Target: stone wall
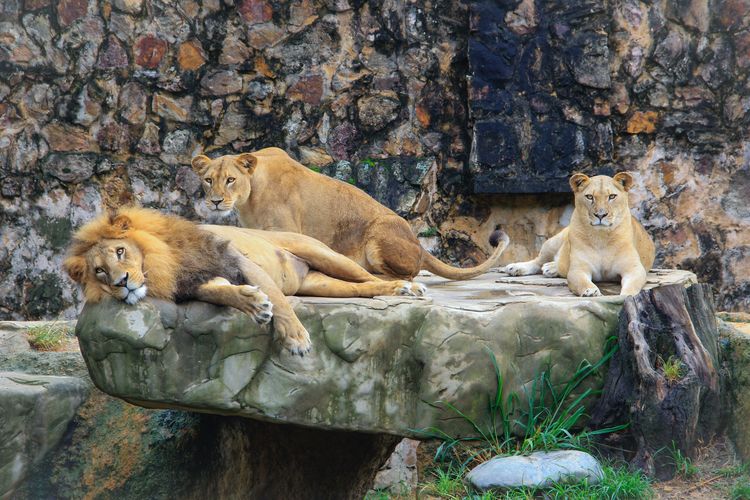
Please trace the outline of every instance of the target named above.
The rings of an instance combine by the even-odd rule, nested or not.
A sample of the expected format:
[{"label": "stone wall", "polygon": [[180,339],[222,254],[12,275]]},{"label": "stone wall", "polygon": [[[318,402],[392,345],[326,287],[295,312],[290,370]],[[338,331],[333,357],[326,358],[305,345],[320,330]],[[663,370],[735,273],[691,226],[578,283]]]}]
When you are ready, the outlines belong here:
[{"label": "stone wall", "polygon": [[252,150],[271,145],[283,147],[307,165],[363,187],[404,215],[424,213],[435,190],[435,171],[439,168],[445,189],[462,184],[466,156],[465,63],[466,6],[449,0],[423,2],[336,0],[269,1],[265,0],[210,0],[173,2],[164,0],[6,0],[0,7],[0,284],[0,318],[74,317],[81,296],[59,269],[72,230],[103,208],[134,202],[198,218],[199,181],[189,168],[190,157],[199,152],[218,154]]},{"label": "stone wall", "polygon": [[[638,173],[638,184],[631,196],[631,207],[657,242],[657,266],[690,269],[715,288],[719,309],[750,309],[750,84],[750,2],[744,0],[598,1],[574,0],[473,2],[469,51],[473,71],[469,96],[473,146],[470,164],[474,193],[559,191],[564,175],[570,172],[625,169]],[[548,236],[569,222],[569,195],[503,195],[488,197],[466,195],[449,209],[440,233],[468,246],[464,234],[487,251],[483,238],[497,224],[504,224],[513,243],[505,258],[526,260]],[[481,65],[491,59],[496,72]]]},{"label": "stone wall", "polygon": [[[525,258],[570,218],[569,194],[561,193],[565,171],[624,168],[640,173],[633,199],[634,210],[658,242],[657,265],[692,269],[715,287],[719,309],[750,309],[750,142],[748,135],[750,40],[747,0],[604,1],[518,0],[500,2],[319,0],[285,1],[259,0],[5,0],[0,11],[0,318],[73,317],[81,296],[59,269],[71,231],[104,207],[137,202],[199,219],[200,185],[188,166],[191,156],[202,151],[212,155],[281,145],[306,165],[362,187],[409,219],[426,244],[446,259],[465,265],[486,257],[488,233],[499,223],[513,238],[505,261]],[[482,91],[475,61],[468,62],[481,33],[491,38],[495,26],[494,44],[502,42],[507,71],[488,58],[484,75],[498,74],[487,89],[505,92],[507,108],[482,106]],[[540,189],[500,183],[510,176],[527,176]],[[480,152],[483,145],[505,155],[502,162]],[[548,164],[557,169],[556,180],[544,172]],[[478,14],[490,16],[491,23],[483,28]],[[549,176],[549,194],[540,195]]]}]

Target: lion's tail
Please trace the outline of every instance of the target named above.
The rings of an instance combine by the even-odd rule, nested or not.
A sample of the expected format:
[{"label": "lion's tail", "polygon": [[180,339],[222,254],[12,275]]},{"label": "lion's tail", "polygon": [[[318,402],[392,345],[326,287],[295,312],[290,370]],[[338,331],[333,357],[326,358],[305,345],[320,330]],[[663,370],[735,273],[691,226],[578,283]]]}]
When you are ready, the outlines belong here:
[{"label": "lion's tail", "polygon": [[455,280],[468,279],[478,276],[486,272],[491,268],[497,266],[502,254],[509,244],[509,238],[506,233],[497,228],[490,237],[490,243],[496,247],[494,251],[490,257],[482,263],[476,266],[467,268],[457,268],[444,263],[426,251],[423,251],[423,259],[422,268],[442,277]]}]

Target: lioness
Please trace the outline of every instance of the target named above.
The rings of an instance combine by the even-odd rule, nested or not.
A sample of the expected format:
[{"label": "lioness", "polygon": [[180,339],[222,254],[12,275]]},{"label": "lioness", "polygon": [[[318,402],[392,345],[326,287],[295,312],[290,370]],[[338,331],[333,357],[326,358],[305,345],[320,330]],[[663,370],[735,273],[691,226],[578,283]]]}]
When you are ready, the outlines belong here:
[{"label": "lioness", "polygon": [[303,354],[311,349],[309,334],[296,316],[284,295],[307,295],[331,297],[372,297],[378,295],[424,295],[423,285],[402,281],[382,281],[370,274],[355,263],[312,238],[292,233],[275,233],[225,226],[199,226],[180,217],[142,208],[125,208],[114,214],[101,216],[86,224],[75,233],[64,268],[73,280],[82,284],[86,301],[97,302],[108,296],[133,304],[148,296],[177,301],[195,299],[239,309],[263,325],[273,319],[277,340],[293,354]]},{"label": "lioness", "polygon": [[490,258],[478,266],[463,269],[450,266],[442,262],[423,249],[405,220],[354,186],[312,171],[294,160],[284,151],[278,148],[267,148],[251,153],[222,156],[212,160],[201,154],[192,160],[192,167],[202,179],[208,208],[215,213],[226,215],[236,206],[241,224],[246,227],[259,229],[296,232],[313,237],[356,262],[369,271],[395,278],[411,280],[422,268],[449,279],[468,279],[482,274],[497,264],[508,242],[506,233],[494,233],[492,240],[499,243]]},{"label": "lioness", "polygon": [[513,276],[536,274],[541,270],[545,276],[552,277],[558,276],[567,277],[569,290],[580,296],[598,296],[602,294],[592,280],[605,281],[621,278],[621,295],[633,295],[639,292],[646,282],[647,270],[651,268],[655,255],[654,243],[640,223],[630,213],[628,202],[628,193],[633,183],[633,177],[628,172],[621,172],[612,177],[601,175],[590,178],[583,174],[574,174],[570,179],[570,184],[575,196],[575,207],[569,226],[543,244],[538,257],[534,260],[507,265],[504,271]]}]

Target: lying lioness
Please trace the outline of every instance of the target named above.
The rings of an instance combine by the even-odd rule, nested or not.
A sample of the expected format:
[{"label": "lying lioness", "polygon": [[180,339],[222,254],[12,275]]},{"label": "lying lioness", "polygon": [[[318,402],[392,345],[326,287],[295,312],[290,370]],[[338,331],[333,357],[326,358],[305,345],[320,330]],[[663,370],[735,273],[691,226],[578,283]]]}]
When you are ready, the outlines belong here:
[{"label": "lying lioness", "polygon": [[402,281],[382,281],[370,274],[355,263],[312,238],[292,233],[271,233],[226,226],[199,226],[180,217],[148,209],[126,208],[115,214],[101,216],[83,226],[75,234],[64,268],[75,282],[82,284],[86,301],[97,302],[109,295],[133,305],[146,296],[176,301],[195,299],[239,309],[263,325],[273,318],[277,340],[293,354],[302,354],[310,350],[309,335],[283,294],[334,297],[372,297],[378,295],[424,295],[423,285]]},{"label": "lying lioness", "polygon": [[598,296],[602,293],[592,281],[608,281],[621,278],[621,295],[633,295],[639,292],[646,282],[647,270],[651,268],[655,255],[654,243],[640,223],[630,213],[627,193],[634,182],[630,173],[622,172],[612,177],[601,175],[590,178],[583,174],[574,174],[570,179],[570,184],[575,196],[575,208],[569,226],[543,244],[538,256],[535,260],[507,265],[504,271],[513,276],[536,274],[541,270],[545,276],[552,277],[559,276],[566,277],[571,291],[580,296]]},{"label": "lying lioness", "polygon": [[251,153],[223,156],[212,160],[202,154],[192,160],[193,169],[202,177],[207,207],[215,213],[226,215],[236,206],[242,226],[251,228],[301,233],[315,238],[336,251],[350,258],[371,272],[401,279],[412,279],[422,268],[449,279],[468,279],[482,274],[497,264],[508,242],[505,233],[496,233],[491,240],[499,243],[490,258],[478,266],[463,269],[450,266],[440,261],[422,248],[406,221],[359,189],[349,184],[312,171],[289,157],[282,149],[267,148]]}]

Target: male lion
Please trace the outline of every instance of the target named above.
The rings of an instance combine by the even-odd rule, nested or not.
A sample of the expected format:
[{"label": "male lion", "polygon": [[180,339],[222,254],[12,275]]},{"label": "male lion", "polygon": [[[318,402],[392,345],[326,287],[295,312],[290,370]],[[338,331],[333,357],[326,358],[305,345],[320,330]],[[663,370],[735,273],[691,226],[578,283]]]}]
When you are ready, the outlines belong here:
[{"label": "male lion", "polygon": [[303,354],[311,349],[309,335],[283,294],[335,297],[372,297],[378,295],[424,295],[423,285],[402,281],[382,281],[370,274],[355,263],[312,238],[290,233],[271,233],[227,226],[199,226],[180,217],[142,208],[127,208],[111,215],[103,215],[88,223],[76,232],[64,268],[75,282],[82,284],[86,301],[97,302],[108,296],[134,304],[147,295],[158,298],[177,301],[195,299],[240,309],[262,325],[273,319],[277,340],[293,354]]},{"label": "male lion", "polygon": [[654,243],[640,223],[630,213],[627,194],[633,183],[633,177],[628,172],[621,172],[612,177],[601,175],[590,178],[583,174],[574,174],[570,179],[570,184],[575,196],[575,207],[569,226],[543,244],[538,257],[534,260],[506,265],[505,271],[512,276],[536,274],[541,270],[548,277],[567,277],[569,289],[575,294],[581,296],[598,296],[602,294],[592,280],[605,281],[621,278],[621,295],[633,295],[639,292],[646,282],[647,270],[651,268],[655,255]]},{"label": "male lion", "polygon": [[493,234],[492,240],[500,243],[489,259],[477,266],[463,269],[450,266],[442,262],[423,249],[405,220],[354,186],[312,171],[294,160],[284,151],[278,148],[267,148],[251,153],[223,156],[213,160],[203,155],[196,156],[192,161],[193,168],[202,178],[208,208],[215,213],[226,216],[236,206],[242,226],[251,228],[301,233],[315,238],[336,251],[352,259],[370,272],[400,279],[412,279],[423,268],[448,279],[468,279],[484,273],[497,264],[508,242],[507,234],[499,232]]}]

